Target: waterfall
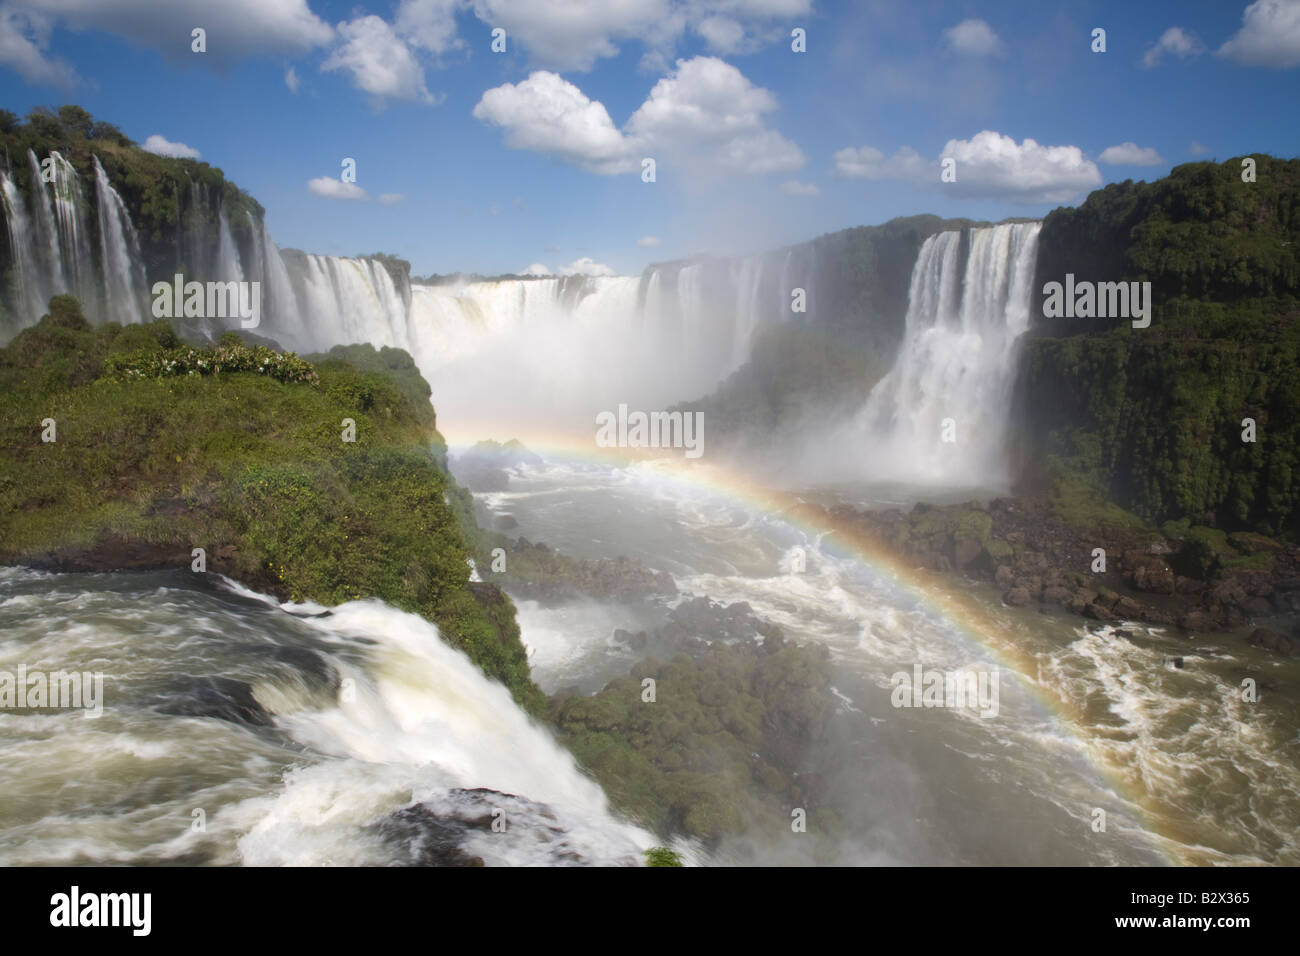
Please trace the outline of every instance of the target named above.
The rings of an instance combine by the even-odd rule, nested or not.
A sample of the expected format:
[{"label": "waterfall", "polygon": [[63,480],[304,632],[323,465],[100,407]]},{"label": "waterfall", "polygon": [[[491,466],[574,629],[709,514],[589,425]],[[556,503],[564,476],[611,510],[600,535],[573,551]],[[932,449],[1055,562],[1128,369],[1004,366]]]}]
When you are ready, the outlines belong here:
[{"label": "waterfall", "polygon": [[[38,320],[53,293],[76,294],[91,321],[150,321],[153,283],[174,279],[261,282],[262,322],[255,332],[299,352],[323,351],[337,344],[365,343],[408,349],[435,389],[435,399],[455,412],[458,405],[484,410],[510,401],[588,429],[594,414],[625,402],[651,411],[704,396],[748,360],[761,329],[790,319],[791,286],[811,287],[810,257],[790,248],[742,259],[707,259],[653,266],[639,276],[575,276],[412,284],[376,259],[315,255],[276,247],[262,218],[244,208],[239,219],[217,191],[195,181],[177,193],[178,231],[174,250],[152,249],[147,263],[127,206],[98,160],[92,157],[95,195],[88,204],[76,167],[56,151],[46,161],[53,182],[43,183],[39,158],[29,151],[32,185],[26,202],[14,176],[5,179],[3,206],[12,249],[8,333]],[[230,317],[189,318],[196,330],[212,336],[237,324]]]},{"label": "waterfall", "polygon": [[88,224],[83,221],[85,204],[79,177],[74,166],[57,151],[50,154],[53,177],[52,186],[55,217],[57,225],[61,260],[69,291],[85,301],[96,296]]},{"label": "waterfall", "polygon": [[[28,155],[33,194],[38,197],[35,207],[36,246],[37,258],[42,261],[35,264],[44,274],[43,292],[67,291],[64,275],[58,235],[49,196],[44,187],[41,166],[34,152],[29,149]],[[44,302],[37,305],[43,308]]]},{"label": "waterfall", "polygon": [[15,304],[20,316],[29,315],[39,303],[46,300],[43,270],[35,267],[32,262],[33,255],[40,250],[35,248],[31,224],[24,208],[21,194],[8,173],[0,173],[0,196],[3,200],[10,252],[14,265],[17,300]]},{"label": "waterfall", "polygon": [[140,316],[147,313],[140,296],[145,287],[145,276],[136,234],[123,200],[109,183],[107,176],[96,156],[94,162],[104,294],[103,300],[107,319],[121,323],[137,322]]},{"label": "waterfall", "polygon": [[1028,327],[1033,274],[1040,223],[1022,223],[935,234],[924,241],[912,272],[904,341],[891,371],[873,388],[857,421],[860,456],[872,478],[945,486],[999,485],[1006,482],[1005,431],[1018,338]]}]

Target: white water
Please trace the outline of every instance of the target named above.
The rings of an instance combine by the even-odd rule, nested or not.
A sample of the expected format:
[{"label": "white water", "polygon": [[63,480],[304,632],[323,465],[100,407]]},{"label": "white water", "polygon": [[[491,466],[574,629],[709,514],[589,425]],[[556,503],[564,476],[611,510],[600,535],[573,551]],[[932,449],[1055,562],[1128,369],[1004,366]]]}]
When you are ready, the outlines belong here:
[{"label": "white water", "polygon": [[[373,600],[342,605],[324,617],[299,617],[323,608],[284,605],[234,586],[231,594],[193,590],[180,575],[57,575],[3,568],[0,572],[0,668],[90,669],[104,673],[104,715],[93,720],[71,711],[6,714],[0,722],[0,754],[8,781],[0,802],[0,862],[9,865],[191,861],[272,865],[384,864],[403,858],[405,849],[377,831],[394,813],[419,801],[448,819],[476,820],[499,805],[505,812],[505,832],[470,825],[459,848],[491,864],[639,864],[643,850],[661,841],[612,815],[602,790],[577,769],[571,756],[516,706],[503,686],[488,680],[464,655],[443,643],[434,625]],[[250,682],[257,700],[275,715],[274,727],[253,729],[205,716],[178,716],[160,711],[153,703],[190,679],[185,675],[222,675]],[[343,680],[334,690],[314,684],[267,652],[287,649],[317,655]],[[204,810],[206,831],[193,830],[194,809]],[[476,787],[499,792],[477,795],[459,792]]]},{"label": "white water", "polygon": [[96,157],[94,161],[100,242],[100,258],[104,287],[104,299],[107,316],[110,320],[125,324],[136,321],[142,310],[141,292],[146,284],[137,237],[124,202],[108,182],[108,177]]},{"label": "white water", "polygon": [[[647,269],[641,277],[567,277],[412,284],[395,280],[379,260],[281,252],[263,222],[250,215],[233,222],[219,200],[195,182],[177,207],[188,233],[185,248],[176,250],[176,266],[188,280],[260,281],[263,300],[261,334],[297,351],[326,350],[336,344],[364,343],[408,349],[434,388],[434,398],[448,418],[469,426],[507,409],[526,409],[526,422],[589,432],[595,415],[621,404],[650,411],[704,395],[747,360],[760,327],[790,320],[790,288],[801,286],[812,299],[811,259],[790,249],[739,260],[714,259]],[[159,275],[147,275],[129,212],[96,159],[94,167],[96,202],[86,203],[79,173],[63,156],[54,153],[54,183],[42,183],[38,157],[28,154],[34,199],[25,204],[12,176],[6,176],[4,207],[19,289],[6,333],[35,322],[46,309],[49,296],[63,291],[78,295],[91,321],[150,321],[151,281],[172,281],[173,267],[158,265]],[[211,334],[235,322],[212,318],[196,320],[199,330]]]},{"label": "white water", "polygon": [[852,429],[864,478],[925,484],[995,486],[1008,481],[1005,435],[1019,337],[1028,327],[1039,222],[968,229],[968,253],[962,262],[960,232],[931,235],[923,244],[912,272],[904,342],[891,371],[875,386]]}]

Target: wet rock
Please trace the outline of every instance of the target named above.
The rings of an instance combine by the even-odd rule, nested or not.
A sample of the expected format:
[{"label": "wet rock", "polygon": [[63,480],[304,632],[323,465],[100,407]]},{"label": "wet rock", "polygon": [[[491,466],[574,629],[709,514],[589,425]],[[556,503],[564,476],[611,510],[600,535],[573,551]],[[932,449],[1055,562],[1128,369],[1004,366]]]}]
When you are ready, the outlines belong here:
[{"label": "wet rock", "polygon": [[1267,628],[1257,628],[1250,635],[1248,642],[1253,646],[1262,648],[1283,656],[1292,656],[1300,653],[1300,641]]},{"label": "wet rock", "polygon": [[1043,600],[1053,603],[1063,605],[1067,605],[1071,599],[1072,593],[1069,588],[1062,586],[1051,586],[1045,588],[1043,592]]},{"label": "wet rock", "polygon": [[1006,565],[999,565],[995,573],[995,583],[1003,588],[1010,588],[1014,579],[1014,575],[1010,567]]},{"label": "wet rock", "polygon": [[209,717],[247,726],[271,726],[274,718],[254,697],[251,686],[246,682],[224,677],[195,677],[182,689],[168,696],[158,708],[161,713],[177,716]]},{"label": "wet rock", "polygon": [[1177,622],[1179,628],[1189,631],[1200,631],[1215,630],[1214,620],[1205,611],[1194,609],[1181,616]]},{"label": "wet rock", "polygon": [[955,543],[953,551],[953,559],[957,567],[963,568],[969,565],[979,557],[984,549],[978,540],[962,540]]},{"label": "wet rock", "polygon": [[1028,604],[1030,600],[1030,595],[1028,590],[1022,587],[1014,587],[1007,591],[1003,597],[1004,602],[1012,606],[1023,606]]}]

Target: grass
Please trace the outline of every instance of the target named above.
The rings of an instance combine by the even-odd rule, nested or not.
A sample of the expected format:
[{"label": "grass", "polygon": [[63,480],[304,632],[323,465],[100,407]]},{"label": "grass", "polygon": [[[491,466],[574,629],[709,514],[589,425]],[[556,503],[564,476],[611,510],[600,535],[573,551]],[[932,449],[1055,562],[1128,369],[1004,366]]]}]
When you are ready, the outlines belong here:
[{"label": "grass", "polygon": [[[366,346],[352,348],[369,371],[335,355],[316,365],[285,355],[269,367],[292,370],[287,380],[252,370],[176,374],[165,371],[158,358],[177,355],[178,344],[168,325],[89,327],[70,297],[56,297],[42,323],[19,334],[0,354],[0,562],[13,563],[127,542],[187,556],[193,546],[206,548],[211,569],[288,598],[331,604],[373,596],[434,621],[447,642],[465,651],[488,675],[504,682],[526,709],[538,714],[545,700],[531,679],[510,600],[491,586],[469,586],[466,495],[444,470],[444,444],[434,425],[434,411],[409,374],[383,367],[396,359]],[[56,424],[56,442],[42,442],[42,422],[52,417]],[[192,360],[213,363],[219,350],[187,350]],[[343,441],[344,418],[355,422],[355,442]],[[123,375],[126,368],[150,374]]]}]

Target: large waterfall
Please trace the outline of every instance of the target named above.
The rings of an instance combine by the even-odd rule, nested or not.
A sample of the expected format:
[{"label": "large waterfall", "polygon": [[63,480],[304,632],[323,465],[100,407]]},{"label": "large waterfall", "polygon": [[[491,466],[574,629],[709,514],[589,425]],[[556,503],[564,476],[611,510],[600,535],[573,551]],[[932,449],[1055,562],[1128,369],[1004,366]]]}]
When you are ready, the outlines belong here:
[{"label": "large waterfall", "polygon": [[[262,322],[255,332],[302,353],[357,342],[407,349],[431,384],[443,421],[467,434],[496,434],[507,422],[518,435],[541,429],[590,434],[594,415],[619,406],[657,410],[707,395],[748,360],[761,329],[784,323],[826,320],[817,304],[835,297],[835,269],[819,275],[815,242],[742,259],[709,258],[651,266],[641,276],[519,278],[415,282],[383,259],[322,256],[277,248],[259,213],[228,212],[220,197],[196,182],[178,198],[179,239],[168,263],[146,266],[128,208],[96,158],[86,179],[57,151],[43,163],[29,151],[30,198],[25,198],[13,171],[0,172],[0,199],[6,219],[9,255],[1,331],[5,337],[40,318],[52,293],[72,292],[93,321],[149,321],[152,282],[172,280],[174,270],[201,280],[260,282]],[[890,372],[878,383],[843,439],[858,448],[856,477],[933,484],[999,484],[1005,480],[1004,430],[1017,338],[1026,328],[1039,223],[1025,223],[939,233],[924,240],[912,272],[903,340]],[[239,324],[236,318],[187,320],[208,335]],[[801,289],[805,315],[791,307]],[[857,321],[884,322],[873,313]]]},{"label": "large waterfall", "polygon": [[1018,338],[1028,327],[1039,223],[1019,223],[939,233],[924,241],[912,273],[904,342],[892,369],[874,388],[857,420],[860,460],[868,463],[869,477],[934,485],[999,485],[1006,482],[1005,432]]},{"label": "large waterfall", "polygon": [[[254,332],[303,353],[358,342],[406,348],[435,387],[435,399],[450,421],[486,424],[499,412],[537,426],[588,430],[595,414],[623,403],[649,410],[705,395],[746,361],[761,326],[791,320],[791,290],[800,286],[808,303],[816,302],[813,255],[805,246],[747,258],[701,260],[650,267],[641,277],[556,277],[414,283],[379,259],[314,255],[277,248],[260,216],[230,213],[210,187],[195,182],[177,199],[178,239],[168,261],[147,267],[126,205],[96,158],[87,180],[57,151],[43,164],[29,151],[29,199],[11,172],[0,172],[0,195],[7,224],[9,279],[0,331],[5,339],[44,314],[51,294],[76,294],[91,321],[150,321],[153,284],[181,271],[186,281],[260,281],[262,321]],[[238,318],[186,319],[205,335],[238,326]]]}]

